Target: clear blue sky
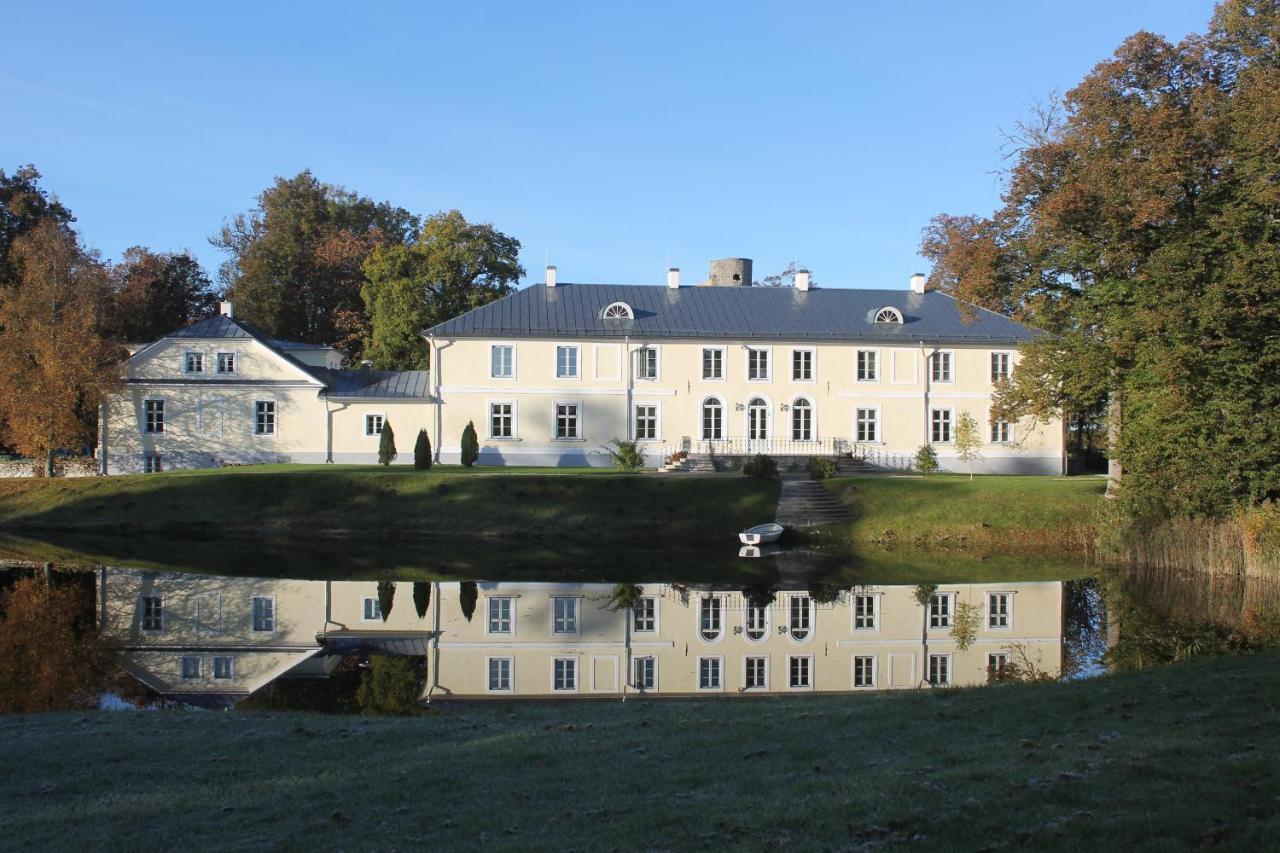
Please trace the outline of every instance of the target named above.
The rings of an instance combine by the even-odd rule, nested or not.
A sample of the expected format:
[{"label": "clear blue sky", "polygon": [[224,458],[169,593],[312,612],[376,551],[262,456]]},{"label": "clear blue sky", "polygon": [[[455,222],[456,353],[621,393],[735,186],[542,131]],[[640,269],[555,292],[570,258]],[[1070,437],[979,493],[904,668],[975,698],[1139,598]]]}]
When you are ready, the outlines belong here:
[{"label": "clear blue sky", "polygon": [[33,162],[76,216],[84,240],[111,259],[135,243],[161,250],[192,249],[213,273],[222,256],[206,241],[224,219],[247,208],[273,177],[311,168],[319,178],[424,214],[455,207],[522,240],[530,280],[540,279],[547,256],[565,281],[660,283],[668,263],[683,268],[685,281],[703,280],[710,258],[754,257],[757,277],[798,258],[824,286],[905,288],[908,273],[925,265],[916,255],[921,229],[935,213],[989,212],[998,202],[1001,134],[1046,92],[1070,88],[1128,34],[1144,28],[1174,39],[1205,28],[1213,9],[1205,0],[1080,0],[1054,2],[993,3],[399,3],[7,4],[4,63],[0,64],[0,168]]}]

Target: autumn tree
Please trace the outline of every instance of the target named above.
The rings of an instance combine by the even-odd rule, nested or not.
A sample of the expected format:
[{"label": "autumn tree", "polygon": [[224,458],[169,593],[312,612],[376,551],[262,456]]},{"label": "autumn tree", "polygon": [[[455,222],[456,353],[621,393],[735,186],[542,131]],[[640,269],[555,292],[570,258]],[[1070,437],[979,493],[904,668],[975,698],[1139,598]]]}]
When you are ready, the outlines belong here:
[{"label": "autumn tree", "polygon": [[42,576],[22,577],[0,595],[0,713],[27,713],[93,707],[115,669],[115,657],[112,645],[99,637],[93,622],[93,595],[76,584],[48,583]]},{"label": "autumn tree", "polygon": [[151,342],[172,331],[212,315],[216,309],[216,296],[212,283],[196,259],[188,253],[158,253],[136,246],[125,251],[121,261],[111,268],[113,295],[113,331],[119,340],[134,342]]},{"label": "autumn tree", "polygon": [[923,251],[935,261],[930,286],[1017,317],[1054,333],[1028,345],[1013,377],[995,394],[994,418],[1048,418],[1108,406],[1111,457],[1124,474],[1115,493],[1131,512],[1144,515],[1220,513],[1237,503],[1280,497],[1280,301],[1274,295],[1280,276],[1280,149],[1280,7],[1238,0],[1220,3],[1207,32],[1173,43],[1148,32],[1135,33],[1061,100],[1040,110],[1019,131],[1002,207],[987,218],[938,217],[926,232]]},{"label": "autumn tree", "polygon": [[103,335],[110,302],[108,274],[101,264],[80,247],[73,233],[48,218],[14,242],[13,253],[21,273],[16,287],[0,289],[0,388],[0,418],[4,443],[27,455],[46,459],[45,473],[52,476],[54,452],[93,440],[93,416],[104,394],[116,385],[123,350]]},{"label": "autumn tree", "polygon": [[519,261],[520,242],[488,224],[471,223],[456,209],[429,217],[411,244],[385,244],[375,249],[362,267],[369,283],[361,290],[370,326],[365,354],[380,369],[426,369],[427,351],[421,336],[422,330],[511,293],[525,272]]},{"label": "autumn tree", "polygon": [[975,418],[969,412],[962,412],[957,421],[953,442],[957,458],[968,466],[971,480],[973,479],[973,462],[980,459],[983,440],[979,426]]},{"label": "autumn tree", "polygon": [[280,178],[259,196],[255,208],[226,222],[210,242],[230,255],[219,273],[229,296],[236,304],[237,314],[277,337],[312,342],[344,345],[348,357],[359,357],[358,346],[365,336],[362,320],[363,261],[376,246],[406,242],[417,230],[418,219],[405,210],[385,202],[377,202],[337,186],[322,183],[306,170],[291,178]]},{"label": "autumn tree", "polygon": [[16,283],[19,273],[15,260],[11,255],[14,243],[41,223],[50,222],[62,229],[69,229],[74,219],[71,212],[39,185],[41,174],[34,166],[27,164],[7,174],[0,168],[0,286]]}]

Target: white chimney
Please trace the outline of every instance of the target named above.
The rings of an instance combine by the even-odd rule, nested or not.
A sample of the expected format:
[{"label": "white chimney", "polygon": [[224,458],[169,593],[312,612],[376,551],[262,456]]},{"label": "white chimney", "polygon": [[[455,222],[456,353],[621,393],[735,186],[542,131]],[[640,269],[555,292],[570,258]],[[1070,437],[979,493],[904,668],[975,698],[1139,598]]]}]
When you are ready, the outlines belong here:
[{"label": "white chimney", "polygon": [[218,304],[220,315],[230,318],[234,318],[233,309],[233,303],[230,301],[220,301]]},{"label": "white chimney", "polygon": [[794,280],[794,286],[796,290],[808,292],[810,288],[810,272],[807,270],[800,270],[795,273]]},{"label": "white chimney", "polygon": [[914,293],[922,294],[925,292],[926,276],[920,273],[915,273],[910,278],[910,290]]},{"label": "white chimney", "polygon": [[680,272],[678,268],[673,267],[668,269],[667,276],[667,287],[670,289],[679,289],[680,285]]},{"label": "white chimney", "polygon": [[550,265],[546,267],[545,276],[545,282],[547,287],[554,288],[557,282],[557,270],[555,266]]}]

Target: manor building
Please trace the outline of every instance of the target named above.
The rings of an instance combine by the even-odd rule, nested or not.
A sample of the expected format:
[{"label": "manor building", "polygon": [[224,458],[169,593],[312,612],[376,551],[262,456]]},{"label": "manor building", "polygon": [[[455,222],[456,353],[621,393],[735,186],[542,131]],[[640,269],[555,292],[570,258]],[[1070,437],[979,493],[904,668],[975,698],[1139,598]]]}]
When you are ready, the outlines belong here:
[{"label": "manor building", "polygon": [[991,419],[991,394],[1017,366],[1020,346],[1042,334],[1013,320],[924,288],[924,276],[913,276],[906,291],[813,288],[808,272],[796,274],[794,287],[751,287],[750,259],[713,261],[709,281],[685,286],[672,268],[665,286],[562,283],[551,266],[544,281],[424,331],[431,371],[341,370],[339,355],[330,348],[279,341],[234,318],[231,308],[137,351],[127,364],[126,389],[105,407],[102,443],[103,470],[117,472],[255,462],[373,462],[382,426],[392,424],[405,464],[418,429],[427,428],[437,461],[458,462],[464,428],[473,424],[480,444],[479,464],[569,466],[609,465],[604,447],[615,439],[634,439],[652,466],[676,456],[721,460],[761,453],[784,457],[853,456],[881,468],[908,468],[920,445],[933,445],[943,469],[964,470],[954,447],[959,420],[966,412],[978,422],[984,444],[972,466],[978,472],[1056,474],[1063,472],[1064,438],[1061,423],[1009,422]]}]

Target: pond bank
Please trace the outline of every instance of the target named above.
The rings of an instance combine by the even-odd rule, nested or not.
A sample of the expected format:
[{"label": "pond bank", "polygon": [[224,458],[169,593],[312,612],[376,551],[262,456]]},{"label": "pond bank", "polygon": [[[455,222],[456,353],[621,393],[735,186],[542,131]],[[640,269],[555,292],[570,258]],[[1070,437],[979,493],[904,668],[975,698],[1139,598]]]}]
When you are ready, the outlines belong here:
[{"label": "pond bank", "polygon": [[[1280,656],[1269,654],[1208,660],[1084,682],[852,696],[480,705],[425,717],[393,719],[278,713],[74,713],[8,718],[5,731],[15,746],[0,762],[0,795],[12,846],[46,846],[52,825],[66,847],[144,847],[153,839],[157,814],[173,839],[215,839],[219,847],[257,846],[264,826],[281,839],[334,831],[333,838],[389,838],[411,846],[596,849],[641,836],[662,847],[823,847],[913,844],[962,849],[1021,844],[1161,851],[1219,844],[1232,849],[1265,849],[1280,829],[1280,814],[1269,804],[1280,778],[1272,758],[1280,748],[1274,709],[1280,702]],[[83,766],[111,767],[111,785],[80,771]],[[1194,796],[1170,797],[1172,783]],[[432,780],[426,799],[416,779]],[[697,753],[697,767],[679,759]]]}]

